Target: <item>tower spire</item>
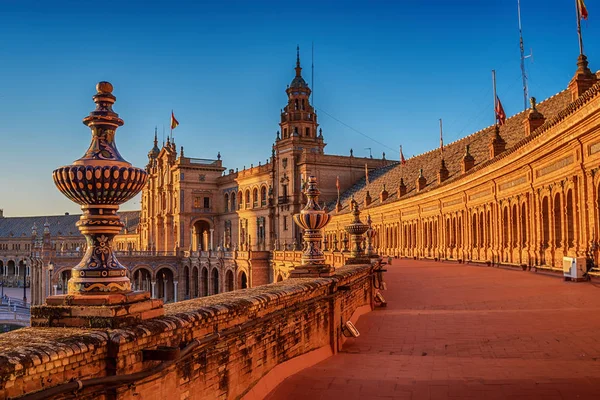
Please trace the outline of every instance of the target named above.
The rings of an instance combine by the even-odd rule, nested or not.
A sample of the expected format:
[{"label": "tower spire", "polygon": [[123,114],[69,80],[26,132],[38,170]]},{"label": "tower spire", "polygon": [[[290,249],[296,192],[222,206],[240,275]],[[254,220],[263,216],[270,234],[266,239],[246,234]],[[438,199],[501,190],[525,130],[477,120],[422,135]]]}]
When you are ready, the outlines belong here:
[{"label": "tower spire", "polygon": [[154,146],[156,147],[158,142],[157,139],[157,126],[155,126],[155,131],[154,142]]},{"label": "tower spire", "polygon": [[300,65],[299,47],[299,45],[297,45],[297,54],[296,69],[295,67],[296,72],[296,76],[301,76],[301,71],[302,69]]}]

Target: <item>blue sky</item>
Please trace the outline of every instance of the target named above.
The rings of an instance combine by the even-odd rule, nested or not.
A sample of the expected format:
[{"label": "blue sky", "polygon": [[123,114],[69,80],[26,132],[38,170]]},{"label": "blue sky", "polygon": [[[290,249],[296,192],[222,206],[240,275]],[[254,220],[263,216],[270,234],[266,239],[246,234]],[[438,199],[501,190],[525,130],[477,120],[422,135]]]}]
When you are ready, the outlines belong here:
[{"label": "blue sky", "polygon": [[[0,0],[0,137],[3,141],[0,150],[0,206],[8,216],[72,213],[79,209],[53,187],[51,171],[80,157],[89,143],[89,130],[80,122],[91,110],[95,83],[103,79],[113,83],[117,100],[115,109],[126,122],[116,133],[120,153],[136,166],[145,166],[155,127],[168,129],[171,108],[181,124],[174,132],[177,145],[184,145],[186,157],[214,158],[220,150],[226,168],[239,168],[267,160],[278,127],[279,111],[286,103],[285,86],[293,79],[296,44],[300,45],[304,78],[314,87],[314,101],[329,153],[347,155],[352,146],[355,155],[366,156],[370,146],[374,155],[397,159],[400,143],[406,156],[415,155],[439,146],[438,118],[444,118],[444,142],[450,142],[493,123],[491,69],[497,69],[498,92],[508,116],[523,110],[519,54],[516,0],[323,1],[199,1],[195,2],[123,1],[54,1]],[[578,52],[574,0],[522,0],[523,33],[527,52],[533,49],[533,60],[526,60],[531,95],[542,100],[565,88],[575,71]],[[600,36],[600,0],[587,0],[590,21],[583,21],[584,47],[593,71],[600,69],[600,45],[592,39]],[[312,84],[310,70],[312,41],[314,45],[315,76]],[[140,204],[134,200],[123,209],[138,209]],[[377,140],[367,139],[353,128]]]}]

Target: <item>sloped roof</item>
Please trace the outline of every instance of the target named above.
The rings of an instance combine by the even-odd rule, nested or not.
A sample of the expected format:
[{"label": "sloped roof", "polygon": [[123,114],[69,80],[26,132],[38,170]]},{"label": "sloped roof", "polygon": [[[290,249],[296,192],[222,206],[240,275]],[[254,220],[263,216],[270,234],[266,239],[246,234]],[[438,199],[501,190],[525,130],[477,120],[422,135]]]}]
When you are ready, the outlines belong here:
[{"label": "sloped roof", "polygon": [[[6,217],[0,218],[0,238],[5,238],[30,237],[32,232],[32,228],[35,224],[37,228],[38,238],[43,235],[44,224],[48,221],[51,237],[80,237],[81,235],[76,226],[81,214],[64,214],[66,215],[42,216],[20,217]],[[140,211],[123,211],[118,213],[122,221],[130,232],[134,232],[139,224],[140,215]]]},{"label": "sloped roof", "polygon": [[[372,200],[369,208],[381,204],[379,197],[384,185],[389,194],[386,204],[399,199],[397,191],[401,176],[407,188],[407,195],[414,194],[416,189],[416,183],[420,169],[423,169],[423,175],[427,180],[427,189],[437,186],[438,173],[441,165],[440,150],[436,149],[420,155],[407,159],[405,165],[398,163],[369,172],[370,183],[367,187],[365,178],[362,178],[340,196],[342,207],[341,213],[349,212],[349,203],[352,196],[362,207],[368,190]],[[490,160],[489,145],[494,135],[494,124],[470,135],[444,146],[443,153],[450,180],[462,174],[461,167],[466,145],[470,145],[470,154],[475,158],[475,167]],[[500,129],[500,135],[506,142],[506,150],[510,149],[526,137],[523,122],[530,110],[526,110],[507,119],[505,124]],[[571,102],[571,94],[568,90],[564,90],[538,104],[536,109],[543,114],[547,121],[565,109]],[[329,209],[335,209],[335,202],[329,205]]]}]

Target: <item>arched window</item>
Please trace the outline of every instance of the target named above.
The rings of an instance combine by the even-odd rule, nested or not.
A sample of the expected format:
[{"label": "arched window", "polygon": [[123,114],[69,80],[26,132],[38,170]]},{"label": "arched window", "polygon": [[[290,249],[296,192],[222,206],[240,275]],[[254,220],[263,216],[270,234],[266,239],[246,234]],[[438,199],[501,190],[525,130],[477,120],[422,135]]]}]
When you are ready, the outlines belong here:
[{"label": "arched window", "polygon": [[266,206],[267,200],[267,191],[266,186],[262,186],[261,189],[261,205],[262,207]]},{"label": "arched window", "polygon": [[245,208],[249,208],[250,206],[250,190],[248,189],[246,189],[245,194]]},{"label": "arched window", "polygon": [[230,270],[228,270],[226,274],[226,291],[233,291],[234,289],[234,279],[233,272]]},{"label": "arched window", "polygon": [[236,195],[237,194],[233,193],[231,195],[230,201],[231,199],[231,205],[230,210],[233,211],[236,209]]},{"label": "arched window", "polygon": [[509,243],[509,216],[508,207],[504,207],[503,214],[503,225],[502,223],[503,229],[502,235],[503,241],[503,247],[508,247]]},{"label": "arched window", "polygon": [[259,207],[258,206],[258,190],[259,189],[255,188],[253,190],[253,208]]},{"label": "arched window", "polygon": [[568,248],[574,247],[574,222],[573,199],[573,194],[570,188],[567,193],[566,206],[566,218],[567,244]]},{"label": "arched window", "polygon": [[518,238],[517,231],[518,227],[517,206],[515,203],[512,208],[512,230],[511,228],[512,234],[512,245],[513,247],[517,247],[518,243]]},{"label": "arched window", "polygon": [[224,199],[224,212],[228,212],[229,210],[229,195],[226,193],[225,192]]},{"label": "arched window", "polygon": [[242,208],[243,202],[243,195],[241,189],[238,193],[238,203],[237,208],[240,209]]},{"label": "arched window", "polygon": [[477,214],[473,214],[472,217],[472,245],[473,247],[477,247],[477,223],[476,218],[477,220]]},{"label": "arched window", "polygon": [[548,197],[544,197],[542,201],[542,240],[544,247],[548,247],[549,243],[550,228],[549,225],[549,204]]},{"label": "arched window", "polygon": [[554,202],[554,247],[557,248],[561,247],[562,243],[562,231],[561,208],[561,203],[560,194],[556,194]]},{"label": "arched window", "polygon": [[205,266],[202,270],[201,283],[202,292],[201,295],[204,296],[208,296],[209,294],[209,289],[208,276],[209,278],[208,270]]},{"label": "arched window", "polygon": [[482,210],[479,215],[479,242],[478,240],[480,248],[485,246],[484,239],[484,215]]},{"label": "arched window", "polygon": [[212,294],[218,294],[219,292],[219,272],[217,268],[214,268],[212,271]]},{"label": "arched window", "polygon": [[527,241],[527,225],[526,206],[524,202],[521,207],[521,246],[525,248]]}]

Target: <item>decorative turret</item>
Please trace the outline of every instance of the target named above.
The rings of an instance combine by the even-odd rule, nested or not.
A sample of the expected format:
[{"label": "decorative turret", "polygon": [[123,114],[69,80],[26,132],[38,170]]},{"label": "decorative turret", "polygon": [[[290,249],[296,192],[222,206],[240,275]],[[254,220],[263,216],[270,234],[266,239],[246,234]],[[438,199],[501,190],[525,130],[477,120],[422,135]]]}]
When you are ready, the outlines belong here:
[{"label": "decorative turret", "polygon": [[384,182],[382,191],[380,193],[380,202],[383,202],[388,198],[389,194],[387,190],[386,191],[386,186]]},{"label": "decorative turret", "polygon": [[499,155],[500,153],[504,152],[506,147],[506,143],[500,135],[499,125],[495,125],[494,130],[494,134],[492,139],[489,144],[490,158],[492,159]]},{"label": "decorative turret", "polygon": [[32,231],[31,236],[34,238],[38,237],[37,236],[37,226],[35,222],[34,223],[32,227]]},{"label": "decorative turret", "polygon": [[148,152],[148,157],[149,161],[152,160],[156,159],[160,152],[160,150],[158,146],[157,133],[157,129],[155,126],[154,144],[153,148]]},{"label": "decorative turret", "polygon": [[422,167],[419,171],[419,175],[416,181],[416,188],[417,192],[419,192],[425,188],[427,181],[425,177],[423,175],[423,171]]},{"label": "decorative turret", "polygon": [[525,135],[528,136],[545,122],[545,116],[539,112],[536,107],[536,100],[535,96],[530,98],[531,108],[529,112],[528,111],[527,117],[524,121],[525,131]]},{"label": "decorative turret", "polygon": [[446,164],[444,158],[442,158],[440,168],[438,172],[438,183],[441,183],[448,179],[449,175],[449,171],[446,166]]},{"label": "decorative turret", "polygon": [[578,58],[577,64],[578,68],[574,76],[569,83],[568,88],[571,93],[573,102],[574,101],[585,92],[598,81],[598,77],[594,74],[590,70],[587,58],[584,54],[580,54]]},{"label": "decorative turret", "polygon": [[474,167],[475,161],[474,157],[470,154],[470,146],[468,143],[465,147],[465,155],[463,156],[462,163],[462,171],[463,175],[465,173]]},{"label": "decorative turret", "polygon": [[403,180],[403,178],[401,178],[400,181],[398,188],[398,197],[401,197],[407,194],[407,188]]}]

